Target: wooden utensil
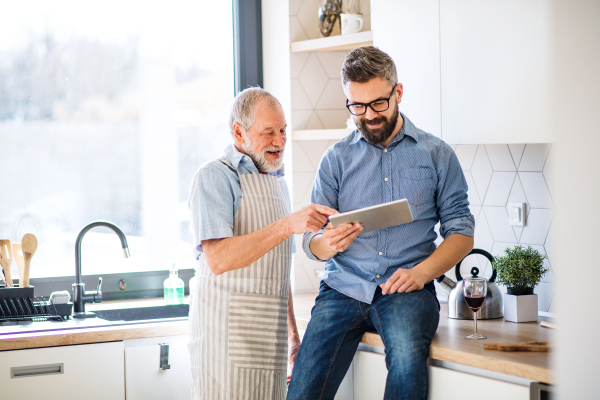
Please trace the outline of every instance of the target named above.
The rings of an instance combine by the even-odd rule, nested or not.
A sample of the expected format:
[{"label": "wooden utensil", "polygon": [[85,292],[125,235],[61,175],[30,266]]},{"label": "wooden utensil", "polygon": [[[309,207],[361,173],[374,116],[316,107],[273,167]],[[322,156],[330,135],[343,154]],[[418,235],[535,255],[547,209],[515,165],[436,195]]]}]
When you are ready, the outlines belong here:
[{"label": "wooden utensil", "polygon": [[546,352],[550,351],[549,342],[545,341],[538,341],[534,342],[522,342],[500,343],[484,343],[484,349],[490,350],[513,351],[540,352]]},{"label": "wooden utensil", "polygon": [[21,288],[24,280],[24,276],[25,266],[24,256],[22,252],[22,247],[20,243],[12,243],[12,245],[13,257],[18,267],[19,273],[19,285]]},{"label": "wooden utensil", "polygon": [[0,239],[0,265],[2,266],[6,282],[9,287],[14,287],[10,272],[10,268],[13,260],[11,242],[7,239]]},{"label": "wooden utensil", "polygon": [[25,263],[24,264],[23,281],[20,283],[20,287],[29,287],[29,277],[30,263],[32,258],[36,251],[38,244],[37,238],[32,234],[28,233],[23,236],[21,243],[21,246],[24,258]]}]

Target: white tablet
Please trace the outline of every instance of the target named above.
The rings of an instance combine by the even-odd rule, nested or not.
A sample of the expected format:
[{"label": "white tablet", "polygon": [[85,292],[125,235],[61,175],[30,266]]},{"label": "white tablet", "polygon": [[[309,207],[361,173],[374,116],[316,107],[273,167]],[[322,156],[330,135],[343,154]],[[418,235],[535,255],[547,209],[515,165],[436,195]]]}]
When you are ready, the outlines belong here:
[{"label": "white tablet", "polygon": [[360,223],[363,227],[363,232],[367,232],[412,222],[414,219],[407,198],[399,200],[368,207],[339,214],[330,216],[329,219],[333,228],[349,223]]}]

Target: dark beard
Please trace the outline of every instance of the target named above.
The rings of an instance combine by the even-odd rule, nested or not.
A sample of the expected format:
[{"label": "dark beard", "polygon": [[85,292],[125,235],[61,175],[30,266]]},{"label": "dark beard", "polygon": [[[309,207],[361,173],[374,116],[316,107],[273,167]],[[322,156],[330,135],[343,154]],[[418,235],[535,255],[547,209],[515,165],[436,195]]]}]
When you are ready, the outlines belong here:
[{"label": "dark beard", "polygon": [[[372,144],[377,144],[385,142],[393,133],[396,127],[399,116],[399,111],[397,107],[394,107],[395,111],[389,120],[383,116],[370,120],[363,119],[357,122],[356,119],[358,129],[367,141]],[[383,124],[380,128],[374,129],[368,127],[367,121],[376,124],[383,122]]]}]

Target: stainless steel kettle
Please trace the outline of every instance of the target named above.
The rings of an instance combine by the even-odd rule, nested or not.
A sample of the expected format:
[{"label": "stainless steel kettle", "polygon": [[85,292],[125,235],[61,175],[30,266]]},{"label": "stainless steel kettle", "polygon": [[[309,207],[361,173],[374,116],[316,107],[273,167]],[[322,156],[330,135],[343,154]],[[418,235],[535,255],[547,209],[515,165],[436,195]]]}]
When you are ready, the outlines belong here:
[{"label": "stainless steel kettle", "polygon": [[[493,267],[493,256],[487,251],[480,249],[474,249],[455,266],[455,271],[458,282],[456,283],[451,279],[443,275],[436,279],[445,289],[449,290],[448,307],[448,317],[456,319],[473,319],[473,312],[468,306],[464,298],[463,289],[463,279],[460,270],[460,266],[466,257],[473,254],[479,254],[484,256],[489,260]],[[503,317],[503,294],[494,282],[496,278],[497,273],[494,268],[492,275],[488,281],[487,286],[487,294],[484,303],[477,313],[477,319],[491,319]],[[477,276],[479,272],[478,267],[473,267],[471,270],[471,276]]]}]

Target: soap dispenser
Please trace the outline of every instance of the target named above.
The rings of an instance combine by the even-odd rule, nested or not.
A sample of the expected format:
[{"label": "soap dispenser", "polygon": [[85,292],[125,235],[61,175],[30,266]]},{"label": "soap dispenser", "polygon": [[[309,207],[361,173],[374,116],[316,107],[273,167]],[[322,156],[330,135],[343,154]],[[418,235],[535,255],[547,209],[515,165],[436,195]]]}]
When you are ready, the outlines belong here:
[{"label": "soap dispenser", "polygon": [[173,262],[171,269],[170,276],[165,280],[163,284],[164,292],[164,297],[167,304],[182,304],[184,296],[184,283],[182,279],[178,277],[178,270],[175,264]]}]

